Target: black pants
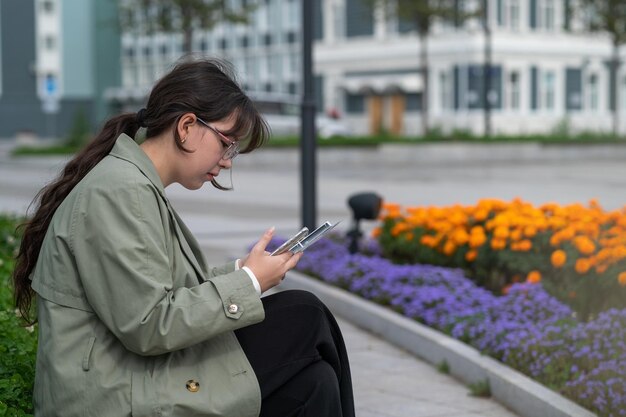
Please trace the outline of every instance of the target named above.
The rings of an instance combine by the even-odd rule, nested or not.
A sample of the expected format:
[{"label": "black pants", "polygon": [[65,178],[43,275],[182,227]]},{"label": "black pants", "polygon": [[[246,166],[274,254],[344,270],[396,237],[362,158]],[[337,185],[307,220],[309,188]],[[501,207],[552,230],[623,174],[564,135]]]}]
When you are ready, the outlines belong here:
[{"label": "black pants", "polygon": [[354,417],[355,413],[350,370],[345,345],[339,328],[334,317],[323,303],[314,295],[305,291],[291,290],[262,298],[266,317],[263,322],[235,331],[236,335],[258,378],[262,396],[261,417]]}]

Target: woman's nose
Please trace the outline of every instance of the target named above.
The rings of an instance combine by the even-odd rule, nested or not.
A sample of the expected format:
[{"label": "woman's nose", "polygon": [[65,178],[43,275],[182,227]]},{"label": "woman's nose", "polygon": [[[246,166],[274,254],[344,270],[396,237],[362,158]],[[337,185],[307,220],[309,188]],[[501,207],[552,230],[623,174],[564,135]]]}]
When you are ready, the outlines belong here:
[{"label": "woman's nose", "polygon": [[220,162],[220,166],[223,168],[228,169],[232,167],[232,159],[221,159]]}]

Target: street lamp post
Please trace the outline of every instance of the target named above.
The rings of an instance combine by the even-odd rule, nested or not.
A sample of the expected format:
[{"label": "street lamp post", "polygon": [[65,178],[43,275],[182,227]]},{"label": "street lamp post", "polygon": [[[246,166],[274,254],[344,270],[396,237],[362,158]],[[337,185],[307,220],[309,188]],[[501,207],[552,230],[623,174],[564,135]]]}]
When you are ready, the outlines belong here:
[{"label": "street lamp post", "polygon": [[314,230],[316,226],[316,162],[315,101],[313,91],[312,56],[313,21],[314,15],[313,0],[302,0],[302,49],[303,91],[301,107],[301,136],[300,140],[301,160],[301,195],[302,225]]}]

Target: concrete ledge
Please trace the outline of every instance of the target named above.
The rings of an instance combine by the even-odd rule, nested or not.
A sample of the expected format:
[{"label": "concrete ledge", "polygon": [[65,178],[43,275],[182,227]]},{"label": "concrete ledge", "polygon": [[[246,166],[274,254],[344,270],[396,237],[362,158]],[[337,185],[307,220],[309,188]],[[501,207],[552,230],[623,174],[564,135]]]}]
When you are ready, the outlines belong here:
[{"label": "concrete ledge", "polygon": [[445,360],[449,365],[451,374],[467,384],[487,380],[490,384],[492,395],[497,401],[524,417],[592,417],[596,415],[520,373],[487,356],[481,355],[479,351],[442,333],[404,317],[388,309],[365,300],[348,292],[296,272],[291,271],[279,288],[283,290],[290,289],[304,289],[316,294],[334,313],[360,327],[380,336],[391,343],[408,351],[436,366]]}]

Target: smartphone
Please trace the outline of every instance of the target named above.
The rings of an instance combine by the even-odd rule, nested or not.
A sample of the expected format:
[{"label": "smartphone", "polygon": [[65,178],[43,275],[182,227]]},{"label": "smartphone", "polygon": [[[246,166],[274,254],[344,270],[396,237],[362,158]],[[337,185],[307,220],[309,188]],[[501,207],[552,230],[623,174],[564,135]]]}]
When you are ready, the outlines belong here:
[{"label": "smartphone", "polygon": [[295,254],[303,251],[311,245],[317,241],[323,236],[335,227],[339,222],[333,224],[327,221],[305,237],[301,240],[294,244],[289,250],[291,252]]},{"label": "smartphone", "polygon": [[272,256],[282,254],[288,250],[298,242],[308,235],[309,228],[303,227],[302,229],[290,238],[271,253]]}]

